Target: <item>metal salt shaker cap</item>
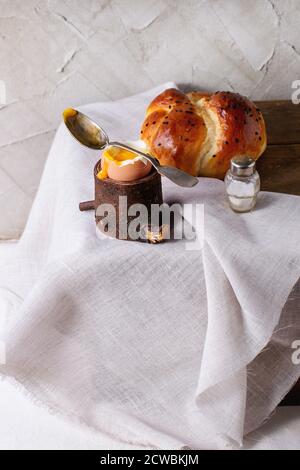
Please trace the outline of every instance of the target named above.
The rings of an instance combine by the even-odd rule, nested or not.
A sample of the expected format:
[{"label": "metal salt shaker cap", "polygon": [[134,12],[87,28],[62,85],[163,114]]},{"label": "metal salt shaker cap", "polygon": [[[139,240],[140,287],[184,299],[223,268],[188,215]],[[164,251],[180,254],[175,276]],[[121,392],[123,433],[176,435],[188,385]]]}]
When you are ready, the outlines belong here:
[{"label": "metal salt shaker cap", "polygon": [[251,176],[255,171],[255,162],[252,158],[248,157],[235,157],[231,159],[231,171],[232,175],[237,176]]}]

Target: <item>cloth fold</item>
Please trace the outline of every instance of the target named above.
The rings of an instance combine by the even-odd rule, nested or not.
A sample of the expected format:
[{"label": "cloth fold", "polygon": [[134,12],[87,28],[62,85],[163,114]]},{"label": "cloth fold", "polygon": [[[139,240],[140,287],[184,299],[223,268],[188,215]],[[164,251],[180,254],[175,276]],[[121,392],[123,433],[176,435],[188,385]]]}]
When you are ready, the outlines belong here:
[{"label": "cloth fold", "polygon": [[[13,256],[4,259],[0,269],[0,296],[10,293],[20,300],[7,316],[1,311],[2,339],[6,346],[6,363],[0,366],[1,377],[10,377],[25,388],[33,398],[56,412],[125,441],[150,448],[204,448],[240,446],[245,434],[256,428],[267,418],[300,375],[300,366],[292,362],[292,342],[300,338],[299,293],[300,259],[300,197],[262,192],[256,210],[247,214],[233,214],[226,202],[223,181],[204,178],[192,189],[178,188],[167,181],[163,181],[164,201],[204,205],[204,243],[202,248],[188,249],[186,240],[178,240],[156,245],[97,238],[93,214],[78,212],[78,202],[93,198],[93,168],[99,157],[95,152],[79,146],[61,125],[52,145],[38,192],[24,233]],[[113,139],[135,140],[147,105],[157,94],[175,84],[167,83],[145,93],[114,102],[89,104],[80,108],[103,125]],[[199,220],[193,228],[199,237],[203,230]]]}]

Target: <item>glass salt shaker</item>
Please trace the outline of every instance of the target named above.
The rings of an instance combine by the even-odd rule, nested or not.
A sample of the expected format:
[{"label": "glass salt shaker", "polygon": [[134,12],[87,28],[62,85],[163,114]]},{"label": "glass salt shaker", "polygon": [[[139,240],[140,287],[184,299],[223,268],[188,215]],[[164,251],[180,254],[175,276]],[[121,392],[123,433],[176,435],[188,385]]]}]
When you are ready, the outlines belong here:
[{"label": "glass salt shaker", "polygon": [[232,209],[237,212],[247,212],[252,210],[256,203],[257,195],[260,189],[260,178],[255,166],[255,161],[248,157],[236,157],[231,160],[231,165],[225,177],[225,185],[229,203]]}]

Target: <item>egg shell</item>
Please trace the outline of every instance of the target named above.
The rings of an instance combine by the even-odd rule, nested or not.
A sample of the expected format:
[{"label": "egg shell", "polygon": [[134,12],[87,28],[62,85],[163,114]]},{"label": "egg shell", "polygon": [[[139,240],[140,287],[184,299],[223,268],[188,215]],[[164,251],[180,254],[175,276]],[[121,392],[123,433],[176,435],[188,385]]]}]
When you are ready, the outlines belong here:
[{"label": "egg shell", "polygon": [[116,163],[116,162],[106,158],[103,154],[102,159],[102,163],[105,158],[105,163],[109,179],[110,178],[119,181],[132,181],[143,178],[151,171],[152,166],[150,162],[145,163],[139,159],[134,159],[131,163],[124,165],[120,165]]}]

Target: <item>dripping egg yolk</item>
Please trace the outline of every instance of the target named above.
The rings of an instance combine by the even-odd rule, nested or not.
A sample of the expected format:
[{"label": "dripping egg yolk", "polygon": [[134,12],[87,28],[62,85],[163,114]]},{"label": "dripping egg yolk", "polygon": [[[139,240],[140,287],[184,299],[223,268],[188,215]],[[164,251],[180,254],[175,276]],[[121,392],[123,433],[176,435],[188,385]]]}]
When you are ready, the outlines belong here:
[{"label": "dripping egg yolk", "polygon": [[152,165],[148,160],[130,151],[115,147],[109,147],[103,152],[101,160],[101,169],[96,176],[101,180],[106,178],[110,178],[119,181],[133,181],[145,177],[151,170]]}]

